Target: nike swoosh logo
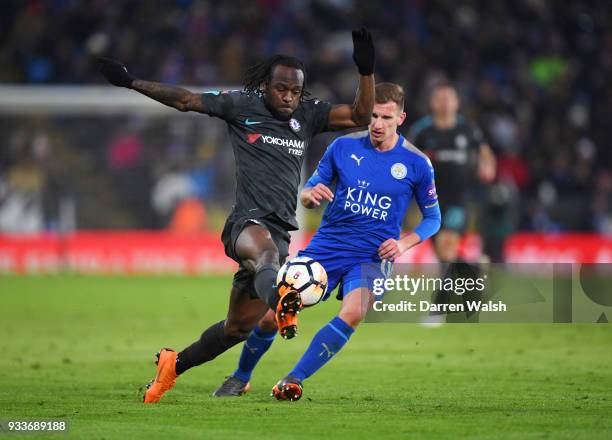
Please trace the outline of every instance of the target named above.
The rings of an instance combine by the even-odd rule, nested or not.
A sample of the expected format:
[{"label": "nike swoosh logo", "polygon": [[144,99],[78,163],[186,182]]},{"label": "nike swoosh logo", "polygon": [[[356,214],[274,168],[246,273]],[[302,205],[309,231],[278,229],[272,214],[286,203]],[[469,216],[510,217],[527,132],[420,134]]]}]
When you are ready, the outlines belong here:
[{"label": "nike swoosh logo", "polygon": [[248,119],[246,119],[244,123],[246,125],[254,125],[261,124],[261,122],[259,121],[251,121]]}]

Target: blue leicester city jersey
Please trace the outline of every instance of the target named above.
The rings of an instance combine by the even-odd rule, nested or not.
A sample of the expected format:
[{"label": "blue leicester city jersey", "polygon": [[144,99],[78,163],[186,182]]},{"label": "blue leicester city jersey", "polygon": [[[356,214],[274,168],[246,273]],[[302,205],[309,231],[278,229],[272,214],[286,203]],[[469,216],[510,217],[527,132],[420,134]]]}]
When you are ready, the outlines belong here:
[{"label": "blue leicester city jersey", "polygon": [[397,143],[391,150],[380,152],[372,146],[368,131],[361,131],[337,138],[327,149],[315,172],[305,186],[312,187],[319,183],[330,186],[335,182],[334,200],[326,207],[321,223],[308,248],[339,253],[344,256],[359,256],[377,259],[377,250],[381,243],[390,238],[399,239],[403,219],[412,199],[416,200],[422,213],[430,209],[438,210],[433,168],[427,156],[400,135]]}]

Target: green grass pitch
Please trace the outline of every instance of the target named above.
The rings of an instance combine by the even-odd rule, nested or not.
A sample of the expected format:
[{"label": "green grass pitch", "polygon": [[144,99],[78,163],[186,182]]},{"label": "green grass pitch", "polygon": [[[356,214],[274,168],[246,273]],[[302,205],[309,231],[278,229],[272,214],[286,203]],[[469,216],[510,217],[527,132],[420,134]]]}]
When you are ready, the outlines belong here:
[{"label": "green grass pitch", "polygon": [[449,325],[431,330],[412,324],[363,324],[340,354],[305,383],[304,396],[298,403],[278,402],[268,395],[273,384],[287,373],[305,349],[315,331],[335,314],[339,305],[333,300],[301,313],[299,337],[289,341],[277,340],[254,373],[252,393],[237,399],[214,399],[209,395],[234,368],[240,351],[236,347],[216,360],[186,373],[159,405],[143,405],[138,389],[154,376],[153,353],[163,346],[181,349],[198,337],[204,328],[224,317],[230,280],[226,277],[107,277],[65,276],[0,277],[0,420],[42,419],[57,418],[69,421],[69,432],[65,435],[30,435],[26,438],[121,439],[125,438],[288,439],[341,438],[351,439],[442,438],[588,439],[612,437],[612,327],[604,324],[566,325],[557,324],[525,325],[513,324]]}]

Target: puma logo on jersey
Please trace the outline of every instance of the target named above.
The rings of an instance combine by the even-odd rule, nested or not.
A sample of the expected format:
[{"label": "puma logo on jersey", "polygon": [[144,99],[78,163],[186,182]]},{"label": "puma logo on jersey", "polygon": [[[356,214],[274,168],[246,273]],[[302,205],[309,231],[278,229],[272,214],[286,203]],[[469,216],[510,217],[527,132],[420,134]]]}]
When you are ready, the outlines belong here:
[{"label": "puma logo on jersey", "polygon": [[351,154],[351,156],[350,157],[356,161],[358,166],[360,166],[360,162],[363,158],[363,156],[358,158],[355,154]]}]

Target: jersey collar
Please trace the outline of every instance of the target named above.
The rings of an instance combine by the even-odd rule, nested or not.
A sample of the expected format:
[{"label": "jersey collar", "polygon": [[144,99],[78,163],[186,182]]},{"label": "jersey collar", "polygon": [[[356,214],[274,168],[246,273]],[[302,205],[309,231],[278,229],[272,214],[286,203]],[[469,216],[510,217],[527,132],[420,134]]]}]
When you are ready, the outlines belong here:
[{"label": "jersey collar", "polygon": [[382,155],[396,151],[396,149],[402,145],[405,139],[404,138],[399,132],[398,134],[398,140],[394,146],[394,147],[389,150],[380,152],[382,151],[377,150],[375,146],[372,144],[369,132],[368,131],[367,142],[371,148],[376,154],[380,154]]}]

